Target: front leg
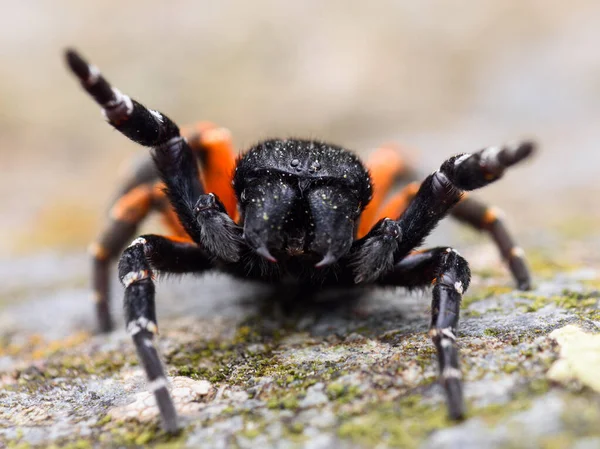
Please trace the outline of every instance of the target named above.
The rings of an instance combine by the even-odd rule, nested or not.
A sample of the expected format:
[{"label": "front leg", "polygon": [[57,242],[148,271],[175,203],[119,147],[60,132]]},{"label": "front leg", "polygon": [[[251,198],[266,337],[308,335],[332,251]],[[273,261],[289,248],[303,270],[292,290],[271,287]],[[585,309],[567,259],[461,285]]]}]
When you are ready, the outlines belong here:
[{"label": "front leg", "polygon": [[202,272],[211,268],[211,263],[201,249],[190,243],[174,241],[164,237],[153,235],[147,235],[138,238],[125,250],[119,262],[119,277],[125,288],[124,304],[127,330],[133,338],[139,358],[148,378],[148,387],[154,393],[164,427],[167,432],[176,432],[178,428],[178,420],[174,405],[168,389],[167,379],[157,351],[153,343],[153,339],[158,330],[155,309],[155,289],[153,279],[153,270],[172,273]]},{"label": "front leg", "polygon": [[467,262],[454,250],[450,248],[436,248],[424,252],[411,254],[394,266],[393,270],[378,280],[379,285],[386,285],[403,286],[409,288],[423,288],[433,283],[431,314],[430,335],[437,350],[440,381],[445,391],[448,408],[448,413],[451,419],[462,419],[465,414],[465,408],[463,394],[462,376],[459,366],[458,349],[456,343],[456,338],[460,305],[463,293],[467,290],[470,282],[470,272]]},{"label": "front leg", "polygon": [[421,185],[414,199],[397,220],[384,219],[377,223],[365,237],[355,242],[353,249],[355,282],[374,282],[381,274],[389,271],[413,249],[421,245],[425,238],[459,201],[464,191],[468,191],[483,187],[499,179],[507,168],[518,163],[531,155],[535,148],[532,142],[523,142],[518,144],[501,147],[490,147],[475,153],[454,156],[445,161],[438,170],[427,177]]},{"label": "front leg", "polygon": [[199,176],[197,164],[194,154],[183,137],[181,137],[179,128],[174,122],[162,113],[149,109],[111,86],[95,67],[90,65],[73,50],[69,50],[66,54],[67,62],[71,70],[79,79],[83,87],[102,108],[103,113],[110,124],[127,137],[144,146],[153,148],[153,157],[160,176],[166,186],[167,195],[176,212],[181,223],[185,230],[196,243],[200,243],[200,229],[195,219],[193,210],[196,201],[204,192]]}]

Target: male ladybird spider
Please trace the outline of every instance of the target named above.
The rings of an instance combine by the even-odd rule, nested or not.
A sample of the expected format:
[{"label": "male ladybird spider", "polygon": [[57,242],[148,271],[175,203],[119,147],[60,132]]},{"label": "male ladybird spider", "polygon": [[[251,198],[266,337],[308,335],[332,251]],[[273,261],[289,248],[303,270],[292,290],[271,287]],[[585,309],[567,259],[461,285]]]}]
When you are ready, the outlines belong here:
[{"label": "male ladybird spider", "polygon": [[277,285],[284,281],[310,287],[315,290],[367,285],[415,288],[433,285],[430,334],[438,354],[440,380],[445,392],[450,418],[461,419],[465,413],[456,335],[461,298],[469,286],[470,272],[466,260],[450,247],[414,251],[447,213],[479,229],[488,230],[509,266],[519,288],[528,289],[531,281],[523,256],[496,213],[470,197],[465,199],[462,193],[482,187],[499,179],[506,169],[533,154],[535,144],[528,142],[486,148],[475,153],[452,156],[419,185],[411,183],[395,194],[387,195],[411,177],[394,151],[384,148],[375,152],[367,169],[355,154],[341,147],[314,140],[288,139],[264,140],[251,148],[235,161],[228,131],[205,123],[181,135],[179,127],[162,113],[151,110],[111,87],[96,68],[90,65],[73,50],[66,51],[67,64],[102,110],[109,124],[135,142],[152,149],[152,163],[142,163],[122,190],[122,195],[113,208],[110,225],[94,246],[94,285],[99,300],[97,309],[103,331],[111,328],[108,304],[108,264],[135,231],[137,225],[152,208],[161,211],[175,236],[143,235],[124,250],[118,265],[119,277],[125,288],[124,303],[127,330],[131,335],[159,408],[165,430],[177,431],[178,419],[168,388],[166,377],[152,338],[157,333],[153,273],[200,273],[215,269],[239,278]]}]

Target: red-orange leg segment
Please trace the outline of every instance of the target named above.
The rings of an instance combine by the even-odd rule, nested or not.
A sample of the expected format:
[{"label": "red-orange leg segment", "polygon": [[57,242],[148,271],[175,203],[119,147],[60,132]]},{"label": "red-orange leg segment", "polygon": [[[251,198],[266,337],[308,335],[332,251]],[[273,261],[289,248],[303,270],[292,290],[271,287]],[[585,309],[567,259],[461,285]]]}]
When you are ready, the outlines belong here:
[{"label": "red-orange leg segment", "polygon": [[188,242],[192,242],[192,240],[181,225],[177,216],[166,197],[164,183],[157,181],[153,186],[153,193],[152,191],[154,209],[160,212],[161,221],[168,230],[170,234],[174,237]]},{"label": "red-orange leg segment", "polygon": [[188,143],[200,161],[200,174],[206,192],[212,192],[220,199],[231,218],[236,220],[237,210],[237,201],[231,183],[236,161],[236,152],[233,145],[230,130],[217,126],[209,122],[199,122],[192,128],[187,129],[182,133],[187,137]]},{"label": "red-orange leg segment", "polygon": [[406,171],[406,166],[404,161],[400,154],[399,149],[396,145],[389,144],[380,147],[371,154],[366,164],[371,176],[371,180],[373,187],[373,194],[370,202],[361,215],[358,231],[358,239],[367,234],[372,227],[378,220],[379,210],[395,181],[398,177],[403,175]]},{"label": "red-orange leg segment", "polygon": [[391,218],[396,219],[403,213],[415,196],[419,189],[420,185],[418,182],[411,182],[400,191],[396,193],[383,204],[378,213],[375,219],[376,222],[383,218]]}]

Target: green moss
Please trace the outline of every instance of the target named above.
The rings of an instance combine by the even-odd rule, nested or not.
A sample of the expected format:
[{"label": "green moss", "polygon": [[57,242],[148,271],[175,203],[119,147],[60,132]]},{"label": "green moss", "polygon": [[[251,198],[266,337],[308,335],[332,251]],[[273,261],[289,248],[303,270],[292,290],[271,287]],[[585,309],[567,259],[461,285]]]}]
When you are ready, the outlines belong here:
[{"label": "green moss", "polygon": [[297,397],[291,395],[284,397],[281,403],[282,407],[285,409],[292,410],[296,410],[299,406],[299,402]]},{"label": "green moss", "polygon": [[471,415],[483,419],[487,424],[494,425],[498,423],[498,422],[515,413],[529,409],[531,407],[532,401],[530,397],[523,396],[512,400],[508,403],[492,404],[485,407],[479,408],[472,411]]},{"label": "green moss", "polygon": [[534,379],[529,383],[528,388],[528,392],[533,395],[540,395],[548,392],[550,388],[550,384],[546,378],[540,378],[538,379]]},{"label": "green moss", "polygon": [[569,263],[562,257],[558,257],[556,256],[562,254],[554,248],[551,253],[547,248],[540,248],[528,251],[527,255],[527,259],[531,272],[535,273],[537,277],[547,278],[552,277],[558,272],[563,272],[572,271],[579,268],[579,266]]},{"label": "green moss", "polygon": [[542,437],[539,443],[540,449],[561,449],[574,447],[575,439],[572,435],[564,434],[553,435],[548,437]]},{"label": "green moss", "polygon": [[[355,411],[355,416],[342,416],[342,422],[338,429],[338,435],[342,438],[351,440],[356,443],[368,447],[382,446],[387,447],[415,448],[421,445],[424,439],[434,431],[456,424],[448,420],[446,408],[443,404],[429,405],[424,403],[421,395],[413,394],[392,402],[376,403],[371,402],[361,409]],[[469,417],[476,417],[480,418],[490,425],[494,425],[510,416],[530,408],[533,400],[547,392],[551,385],[544,379],[533,379],[507,403],[497,404],[476,408],[468,407]]]},{"label": "green moss", "polygon": [[7,448],[10,449],[31,449],[32,446],[29,443],[25,442],[17,442],[11,441],[10,443],[9,441]]},{"label": "green moss", "polygon": [[501,332],[497,329],[491,328],[486,328],[483,333],[484,333],[484,335],[492,337],[497,337],[499,336]]},{"label": "green moss", "polygon": [[463,299],[461,304],[461,308],[464,309],[468,308],[473,303],[486,299],[508,293],[513,291],[513,288],[503,285],[494,285],[481,289],[477,291],[472,294],[467,294]]},{"label": "green moss", "polygon": [[81,439],[76,441],[67,443],[63,445],[61,445],[62,448],[67,449],[92,449],[93,445],[90,441]]},{"label": "green moss", "polygon": [[327,392],[328,396],[332,399],[336,399],[338,397],[342,395],[345,388],[343,384],[334,382],[334,383],[329,384],[327,387]]},{"label": "green moss", "polygon": [[562,291],[562,296],[555,299],[555,300],[559,306],[567,309],[582,308],[594,307],[598,304],[599,294],[597,291],[580,292],[576,292],[566,289]]},{"label": "green moss", "polygon": [[535,312],[549,304],[549,299],[546,297],[540,295],[536,295],[532,294],[522,293],[520,297],[532,300],[531,302],[524,305],[525,307],[525,311],[529,313]]},{"label": "green moss", "polygon": [[338,435],[343,438],[368,447],[383,446],[407,448],[417,447],[428,434],[435,430],[445,427],[450,424],[446,417],[446,410],[442,407],[423,406],[419,396],[408,400],[401,401],[397,404],[386,403],[382,404],[373,404],[371,409],[362,414],[343,422],[338,429]]},{"label": "green moss", "polygon": [[535,312],[549,304],[553,304],[560,308],[575,311],[583,318],[588,319],[593,319],[599,312],[597,305],[599,295],[597,291],[580,292],[576,292],[568,290],[565,290],[559,295],[549,297],[523,292],[519,293],[519,297],[531,301],[522,305],[526,312]]},{"label": "green moss", "polygon": [[271,409],[279,409],[296,410],[299,406],[299,401],[297,396],[289,394],[281,398],[274,397],[270,399],[267,403],[267,407]]},{"label": "green moss", "polygon": [[331,400],[336,400],[341,403],[346,403],[350,402],[359,396],[359,390],[358,386],[354,385],[345,385],[341,383],[337,382],[333,382],[328,385],[326,389],[326,393]]},{"label": "green moss", "polygon": [[106,414],[105,416],[98,420],[96,424],[95,423],[95,427],[101,427],[111,422],[112,418],[110,415]]},{"label": "green moss", "polygon": [[145,431],[139,435],[135,438],[135,444],[141,446],[145,445],[151,441],[155,436],[154,432],[149,431]]},{"label": "green moss", "polygon": [[291,432],[294,434],[302,434],[304,430],[304,427],[302,423],[298,422],[293,422],[289,427],[290,432]]},{"label": "green moss", "polygon": [[258,428],[253,428],[248,428],[244,429],[241,433],[242,436],[249,439],[253,439],[257,437],[261,434],[261,430]]}]

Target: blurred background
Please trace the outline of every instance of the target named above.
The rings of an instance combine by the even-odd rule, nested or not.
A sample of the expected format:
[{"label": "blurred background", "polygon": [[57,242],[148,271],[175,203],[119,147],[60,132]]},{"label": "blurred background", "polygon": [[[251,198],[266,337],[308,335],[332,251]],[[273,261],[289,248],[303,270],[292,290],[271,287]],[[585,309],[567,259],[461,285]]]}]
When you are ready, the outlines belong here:
[{"label": "blurred background", "polygon": [[117,183],[121,164],[141,150],[105,125],[97,108],[65,70],[62,53],[65,47],[74,46],[96,64],[116,87],[185,125],[201,118],[229,127],[240,150],[267,136],[308,136],[331,140],[363,153],[383,142],[399,141],[425,174],[437,168],[446,156],[522,137],[535,138],[541,145],[536,157],[478,196],[503,207],[517,236],[534,235],[547,228],[592,228],[599,222],[600,104],[600,3],[593,0],[552,1],[540,0],[455,1],[325,1],[225,0],[217,2],[140,0],[97,2],[31,0],[26,2],[4,2],[0,19],[0,253],[5,257],[49,250],[81,252],[98,230]]}]

